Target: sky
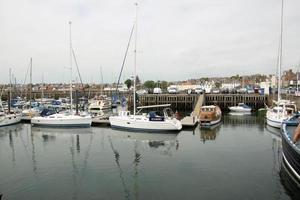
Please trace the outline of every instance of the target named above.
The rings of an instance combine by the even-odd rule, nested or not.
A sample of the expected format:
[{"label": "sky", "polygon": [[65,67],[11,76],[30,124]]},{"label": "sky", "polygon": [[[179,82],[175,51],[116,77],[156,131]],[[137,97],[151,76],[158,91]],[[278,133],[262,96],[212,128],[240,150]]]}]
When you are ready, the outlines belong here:
[{"label": "sky", "polygon": [[[131,28],[135,20],[135,8],[134,3],[138,2],[137,35],[137,73],[142,81],[151,80],[164,80],[171,81],[205,77],[244,75],[259,73],[266,74],[275,74],[279,42],[281,0],[153,0],[61,0],[57,1],[49,0],[0,0],[0,83],[7,83],[9,79],[9,67],[18,83],[29,82],[25,78],[31,56],[33,60],[33,82],[62,82],[67,84],[70,80],[69,21],[72,21],[72,42],[78,63],[83,82],[101,83],[101,67],[104,83],[116,82],[122,63]],[[285,0],[284,8],[283,45],[283,70],[291,68],[295,70],[300,61],[300,0]],[[134,74],[134,50],[135,40],[132,39],[125,65],[122,81]],[[73,61],[73,70],[72,79],[76,81],[78,77]]]}]

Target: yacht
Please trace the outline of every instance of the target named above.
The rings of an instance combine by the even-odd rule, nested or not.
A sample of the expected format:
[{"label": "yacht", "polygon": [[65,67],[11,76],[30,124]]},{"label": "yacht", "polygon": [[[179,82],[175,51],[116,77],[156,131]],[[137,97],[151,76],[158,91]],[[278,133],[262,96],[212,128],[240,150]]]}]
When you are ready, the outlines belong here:
[{"label": "yacht", "polygon": [[92,116],[96,116],[102,114],[104,109],[105,110],[111,109],[111,102],[105,99],[100,99],[102,100],[95,100],[91,101],[88,107],[88,111]]},{"label": "yacht", "polygon": [[201,107],[199,120],[200,126],[212,126],[219,123],[221,120],[222,114],[221,110],[219,106],[211,105],[207,105],[209,106],[203,106]]},{"label": "yacht", "polygon": [[[170,104],[162,105],[148,106],[138,107],[139,111],[136,113],[136,102],[137,104],[136,97],[136,67],[137,43],[136,45],[137,37],[137,33],[136,29],[137,25],[137,18],[132,30],[135,30],[135,37],[134,60],[134,65],[133,88],[133,115],[128,111],[123,111],[125,110],[120,111],[118,115],[109,117],[109,121],[112,128],[115,128],[136,131],[156,132],[169,131],[178,131],[182,129],[182,125],[180,121],[176,119],[174,115],[170,114],[172,113],[170,109]],[[156,111],[152,111],[148,113],[138,114],[144,109],[157,108],[160,107],[165,107],[162,113]],[[136,6],[136,17],[137,15],[137,3]]]},{"label": "yacht", "polygon": [[146,106],[138,107],[138,109],[148,109],[153,108],[164,107],[163,112],[155,111],[151,111],[148,113],[138,114],[131,115],[129,111],[120,111],[117,116],[110,116],[109,119],[112,128],[120,129],[124,129],[134,131],[158,132],[167,131],[179,131],[182,129],[182,125],[180,121],[176,119],[172,112],[170,108],[169,109],[170,103],[165,105]]},{"label": "yacht", "polygon": [[31,123],[36,126],[40,126],[57,127],[87,127],[91,126],[92,120],[91,116],[87,114],[81,114],[75,115],[72,113],[64,112],[66,113],[58,113],[47,116],[41,117],[34,117],[31,119]]},{"label": "yacht", "polygon": [[0,127],[5,126],[12,125],[20,122],[21,120],[21,115],[20,113],[10,112],[11,113],[0,112]]},{"label": "yacht", "polygon": [[272,108],[268,108],[266,115],[267,123],[270,126],[277,128],[281,128],[282,122],[288,119],[294,115],[297,111],[296,105],[295,103],[288,100],[281,100],[278,102],[276,102],[276,106],[275,106]]},{"label": "yacht", "polygon": [[[48,116],[34,117],[30,120],[33,125],[43,126],[60,127],[82,127],[91,126],[92,121],[92,117],[88,114],[84,113],[82,114],[78,112],[78,109],[76,109],[76,113],[73,112],[72,107],[73,104],[72,91],[72,44],[70,39],[70,69],[71,73],[70,80],[70,111],[68,112],[60,113],[56,113]],[[69,22],[70,28],[70,38],[71,36],[71,22]]]},{"label": "yacht", "polygon": [[252,108],[249,106],[243,103],[238,103],[238,105],[236,106],[229,107],[229,110],[233,112],[251,112]]},{"label": "yacht", "polygon": [[285,100],[281,99],[281,78],[282,58],[282,49],[283,43],[282,45],[283,35],[283,0],[282,0],[281,13],[280,34],[280,40],[278,54],[278,68],[277,66],[278,74],[278,79],[277,77],[278,82],[277,89],[278,89],[278,93],[277,102],[275,102],[275,106],[272,108],[268,108],[267,111],[266,116],[267,120],[267,124],[276,128],[281,128],[281,126],[282,122],[286,120],[296,112],[297,112],[296,105],[295,103],[288,100]]}]

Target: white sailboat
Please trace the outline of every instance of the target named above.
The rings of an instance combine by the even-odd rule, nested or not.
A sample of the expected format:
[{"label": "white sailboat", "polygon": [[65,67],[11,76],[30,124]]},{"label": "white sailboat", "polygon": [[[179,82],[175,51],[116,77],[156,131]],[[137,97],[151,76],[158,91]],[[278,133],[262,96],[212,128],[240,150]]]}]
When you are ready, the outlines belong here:
[{"label": "white sailboat", "polygon": [[[136,113],[136,64],[137,42],[137,4],[136,4],[136,10],[135,31],[135,35],[134,66],[134,76],[133,80],[134,84],[133,95],[133,115],[131,115],[129,111],[120,111],[118,116],[114,116],[108,117],[112,128],[115,128],[136,131],[156,132],[167,131],[178,131],[182,129],[182,125],[180,121],[176,119],[173,115],[168,115],[169,108],[170,104],[164,105],[148,106],[138,107],[139,111]],[[159,113],[154,111],[147,113],[142,114],[138,113],[143,109],[157,108],[158,107],[165,107],[163,113]]]},{"label": "white sailboat", "polygon": [[281,99],[281,77],[282,57],[282,48],[283,28],[283,0],[282,0],[281,13],[280,35],[280,40],[278,56],[278,100],[273,108],[268,108],[266,115],[267,123],[270,126],[277,128],[281,128],[281,125],[284,120],[286,120],[296,112],[297,110],[295,103],[288,100],[285,100]]},{"label": "white sailboat", "polygon": [[72,52],[71,31],[71,22],[69,22],[70,28],[70,69],[71,73],[70,82],[70,97],[71,103],[70,112],[60,113],[54,114],[49,116],[41,117],[33,117],[30,122],[34,125],[42,126],[61,127],[84,127],[91,126],[92,120],[91,116],[85,113],[83,114],[79,114],[78,112],[74,113],[72,109],[73,100],[72,95]]},{"label": "white sailboat", "polygon": [[[5,112],[4,108],[3,107],[1,99],[2,95],[1,93],[0,100],[0,105],[1,109],[0,114],[0,127],[5,126],[7,126],[18,123],[21,121],[21,115],[20,113],[12,112],[10,108],[11,106],[10,107],[11,102],[8,103],[8,112]],[[11,91],[11,86],[12,88],[11,81],[11,69],[9,70],[10,82],[10,88],[9,97],[9,101],[11,101],[11,96],[12,98]]]}]

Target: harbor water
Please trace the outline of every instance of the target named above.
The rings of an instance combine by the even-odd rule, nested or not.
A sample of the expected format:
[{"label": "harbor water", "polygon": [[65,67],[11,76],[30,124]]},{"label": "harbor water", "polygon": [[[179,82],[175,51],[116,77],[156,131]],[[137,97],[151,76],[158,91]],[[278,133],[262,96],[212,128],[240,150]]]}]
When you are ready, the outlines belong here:
[{"label": "harbor water", "polygon": [[163,134],[143,133],[137,133],[113,130],[109,127],[96,127],[77,129],[62,129],[33,127],[29,124],[19,124],[12,126],[0,128],[0,192],[5,200],[26,199],[61,200],[73,199],[182,199],[300,199],[299,190],[289,178],[282,163],[280,131],[266,126],[264,117],[253,115],[238,116],[226,114],[219,125],[211,128],[199,128],[184,130],[178,133]]}]

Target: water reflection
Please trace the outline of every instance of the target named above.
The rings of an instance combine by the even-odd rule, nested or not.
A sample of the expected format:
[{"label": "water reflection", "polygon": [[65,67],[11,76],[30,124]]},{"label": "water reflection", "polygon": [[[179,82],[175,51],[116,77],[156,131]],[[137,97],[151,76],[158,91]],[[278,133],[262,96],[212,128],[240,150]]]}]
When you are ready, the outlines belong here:
[{"label": "water reflection", "polygon": [[277,128],[275,128],[266,124],[265,127],[265,128],[267,131],[272,137],[272,138],[281,142],[281,130]]},{"label": "water reflection", "polygon": [[138,141],[139,142],[148,144],[149,147],[156,149],[160,147],[169,147],[167,148],[177,147],[178,150],[179,145],[177,139],[176,139],[178,134],[176,133],[170,133],[164,134],[154,133],[132,132],[126,132],[117,130],[113,130],[112,134],[111,134],[113,137],[120,138],[128,140]]},{"label": "water reflection", "polygon": [[252,114],[232,114],[224,115],[223,118],[223,124],[226,126],[230,126],[245,125],[249,126],[254,125],[258,125],[263,126],[265,120],[263,116],[255,116],[255,113],[250,113]]},{"label": "water reflection", "polygon": [[22,130],[22,125],[20,124],[16,124],[16,125],[0,127],[0,140],[5,140],[8,134],[9,144],[9,146],[11,150],[11,160],[13,164],[13,166],[16,166],[16,157],[14,141],[14,135],[17,136],[18,132]]},{"label": "water reflection", "polygon": [[221,123],[219,123],[215,125],[210,127],[201,127],[200,130],[200,137],[202,142],[204,143],[208,140],[215,140],[217,136],[217,133],[220,131]]},{"label": "water reflection", "polygon": [[300,198],[300,184],[298,180],[292,174],[289,170],[284,160],[282,160],[281,165],[280,171],[279,173],[282,185],[283,185],[285,189],[287,194],[292,198],[290,199],[299,200]]},{"label": "water reflection", "polygon": [[114,155],[114,159],[117,166],[119,172],[119,176],[121,181],[125,196],[125,199],[130,199],[130,193],[125,181],[123,169],[121,168],[120,161],[120,154],[116,148],[114,146],[111,138],[109,135],[108,139],[109,138],[110,145]]}]

